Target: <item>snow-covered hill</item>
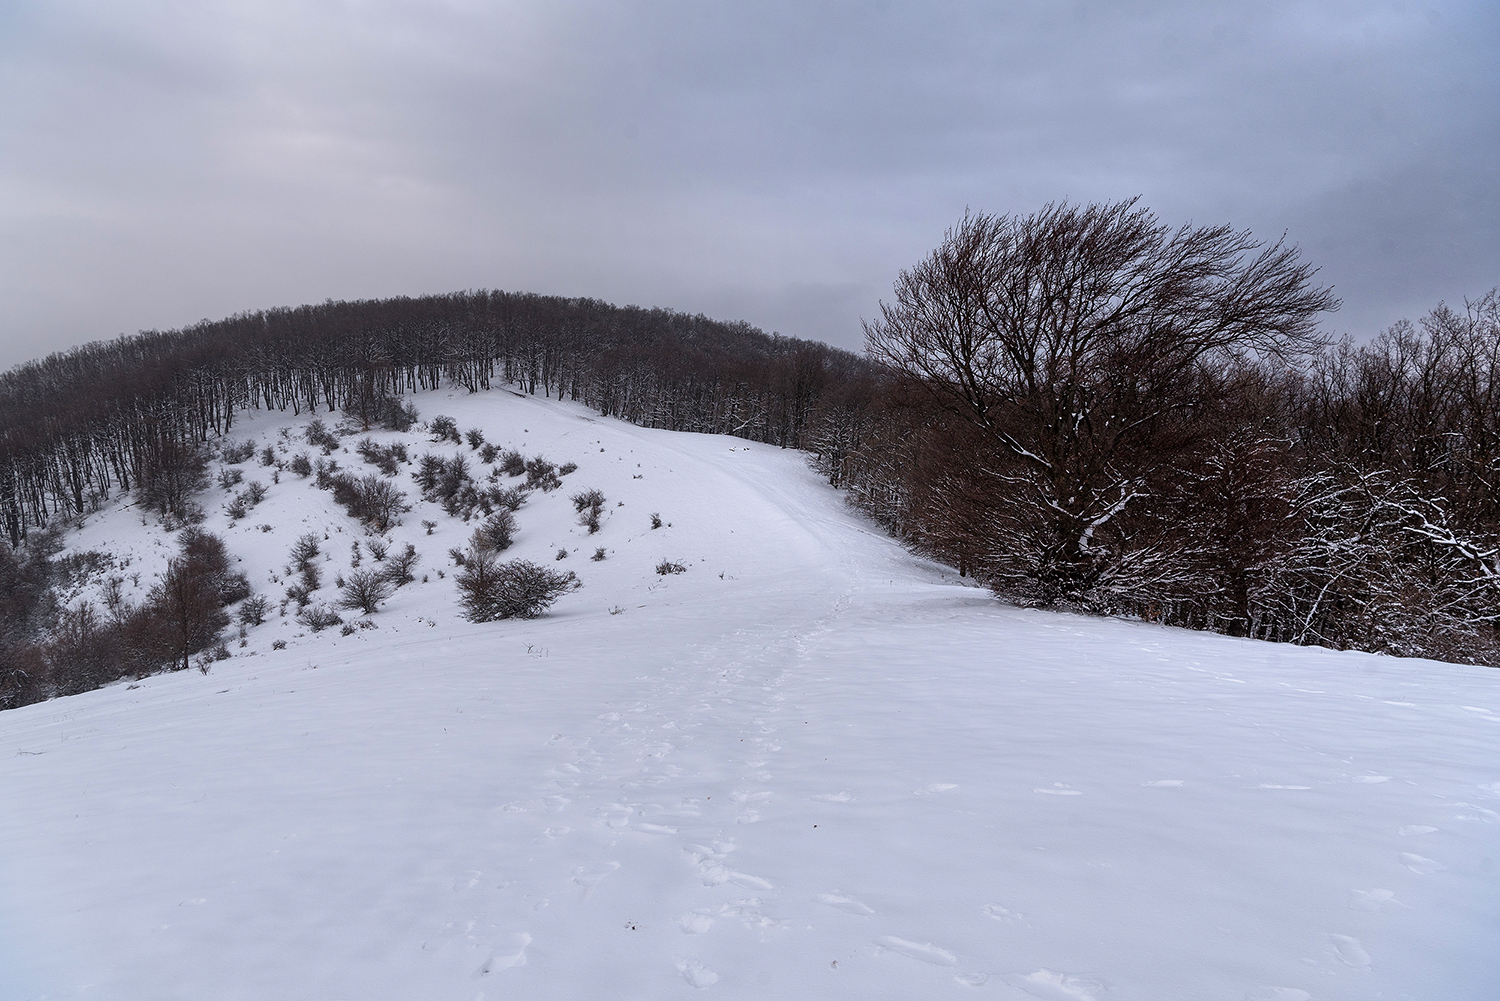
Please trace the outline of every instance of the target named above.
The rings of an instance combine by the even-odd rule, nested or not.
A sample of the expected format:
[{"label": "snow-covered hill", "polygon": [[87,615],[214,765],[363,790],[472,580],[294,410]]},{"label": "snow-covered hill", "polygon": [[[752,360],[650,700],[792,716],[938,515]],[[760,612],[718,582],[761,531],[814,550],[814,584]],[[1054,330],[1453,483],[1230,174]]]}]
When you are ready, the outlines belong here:
[{"label": "snow-covered hill", "polygon": [[[566,404],[498,392],[417,397],[424,418],[447,413],[498,445],[578,465],[557,491],[529,495],[512,555],[575,571],[584,584],[539,620],[471,624],[459,616],[449,551],[474,529],[421,501],[386,538],[421,551],[417,576],[359,630],[308,632],[289,610],[230,643],[230,660],[0,714],[0,997],[32,999],[354,999],[857,998],[999,997],[1024,1001],[1159,1001],[1500,998],[1500,672],[1262,644],[1145,625],[1008,609],[863,524],[793,453],[732,439],[644,430]],[[291,544],[304,532],[324,533],[325,601],[364,533],[322,490],[249,460],[245,478],[267,482],[268,497],[238,522],[215,510],[204,527],[223,536],[255,588],[280,602]],[[144,591],[173,546],[155,521],[122,503],[69,537],[70,550],[109,549]],[[272,414],[241,425],[233,438],[292,450],[306,419]],[[608,497],[601,532],[589,536],[567,498],[588,487]],[[387,433],[375,439],[448,454],[472,449]],[[370,472],[353,452],[335,455],[345,469]],[[687,566],[681,575],[654,572],[664,558]]]}]

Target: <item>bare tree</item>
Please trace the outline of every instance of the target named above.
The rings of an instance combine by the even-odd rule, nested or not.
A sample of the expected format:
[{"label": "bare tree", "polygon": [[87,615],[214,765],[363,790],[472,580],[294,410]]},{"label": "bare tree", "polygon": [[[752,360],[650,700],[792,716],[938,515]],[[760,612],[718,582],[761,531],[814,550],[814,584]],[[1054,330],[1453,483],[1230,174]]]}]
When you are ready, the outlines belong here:
[{"label": "bare tree", "polygon": [[1227,226],[1169,229],[1133,200],[1082,207],[1056,203],[1029,217],[968,214],[929,258],[898,276],[894,303],[882,304],[880,318],[864,325],[870,355],[920,384],[942,409],[982,432],[984,448],[975,465],[1035,515],[1013,543],[1040,602],[1076,600],[1109,576],[1122,548],[1101,538],[1126,510],[1152,495],[1151,473],[1189,437],[1200,369],[1246,351],[1287,357],[1317,347],[1316,316],[1339,305],[1329,290],[1313,286],[1314,270],[1283,242],[1267,245]]}]

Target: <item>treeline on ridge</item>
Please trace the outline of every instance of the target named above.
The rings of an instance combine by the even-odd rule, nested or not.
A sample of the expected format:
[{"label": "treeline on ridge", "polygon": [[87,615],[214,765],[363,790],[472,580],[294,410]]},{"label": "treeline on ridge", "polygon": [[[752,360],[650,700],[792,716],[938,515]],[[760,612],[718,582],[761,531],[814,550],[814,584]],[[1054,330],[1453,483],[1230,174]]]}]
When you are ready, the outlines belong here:
[{"label": "treeline on ridge", "polygon": [[18,367],[0,377],[0,535],[17,547],[35,527],[92,510],[116,492],[141,488],[170,509],[178,500],[179,469],[202,444],[231,430],[237,413],[250,409],[349,411],[373,426],[390,414],[391,401],[402,394],[452,384],[475,392],[499,383],[585,403],[601,413],[653,428],[732,434],[789,448],[802,446],[812,405],[829,383],[843,382],[868,366],[856,356],[818,343],[766,335],[753,327],[665,310],[615,307],[603,302],[491,291],[326,304],[249,313],[176,331],[149,332],[85,346]]}]

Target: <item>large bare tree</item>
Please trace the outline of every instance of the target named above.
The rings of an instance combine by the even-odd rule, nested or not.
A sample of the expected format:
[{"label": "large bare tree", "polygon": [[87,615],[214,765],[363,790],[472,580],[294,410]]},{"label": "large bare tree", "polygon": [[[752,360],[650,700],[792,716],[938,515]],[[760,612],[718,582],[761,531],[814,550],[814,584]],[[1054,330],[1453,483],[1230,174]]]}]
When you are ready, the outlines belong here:
[{"label": "large bare tree", "polygon": [[882,304],[879,318],[865,324],[868,352],[919,383],[941,408],[974,427],[985,444],[971,470],[1009,510],[997,512],[990,576],[1027,578],[1038,601],[1074,600],[1129,566],[1134,575],[1154,573],[1149,547],[1102,539],[1126,511],[1152,497],[1152,479],[1190,439],[1201,385],[1236,354],[1293,355],[1318,346],[1317,316],[1340,305],[1329,290],[1314,285],[1315,270],[1283,241],[1266,244],[1228,226],[1168,228],[1133,199],[1113,204],[1053,204],[1028,217],[968,213],[928,258],[899,275],[893,302]]}]

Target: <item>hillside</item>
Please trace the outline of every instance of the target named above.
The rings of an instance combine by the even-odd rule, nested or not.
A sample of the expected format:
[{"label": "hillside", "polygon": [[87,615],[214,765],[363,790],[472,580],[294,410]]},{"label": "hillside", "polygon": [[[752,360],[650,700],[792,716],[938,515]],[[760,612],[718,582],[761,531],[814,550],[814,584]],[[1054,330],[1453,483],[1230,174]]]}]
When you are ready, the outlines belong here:
[{"label": "hillside", "polygon": [[[557,489],[527,494],[511,556],[575,572],[583,584],[538,620],[471,623],[460,617],[449,549],[464,547],[474,527],[420,497],[412,478],[423,452],[465,455],[478,482],[487,470],[469,444],[431,444],[424,433],[374,432],[377,444],[406,443],[412,461],[393,478],[414,505],[383,538],[421,552],[415,576],[359,628],[309,631],[291,607],[229,642],[230,659],[0,714],[0,997],[32,999],[327,999],[668,998],[922,998],[969,992],[1017,1001],[1145,1001],[1482,998],[1500,995],[1493,934],[1500,925],[1500,676],[1488,669],[1253,642],[1138,623],[1009,609],[939,565],[921,562],[847,508],[798,453],[734,438],[638,428],[574,404],[497,391],[414,394],[424,420],[445,413],[498,447],[577,466]],[[241,520],[222,510],[244,485],[207,491],[208,520],[254,588],[280,604],[296,539],[318,535],[325,603],[359,542],[363,569],[375,563],[365,531],[313,482],[248,459],[239,468],[268,492]],[[107,549],[138,600],[175,550],[171,534],[125,499],[104,508],[67,539],[68,554]],[[244,413],[227,440],[298,453],[308,415]],[[593,487],[608,499],[597,535],[580,525],[570,496]],[[349,435],[331,456],[347,471],[369,473]],[[76,597],[97,596],[104,574],[79,583]]]}]

